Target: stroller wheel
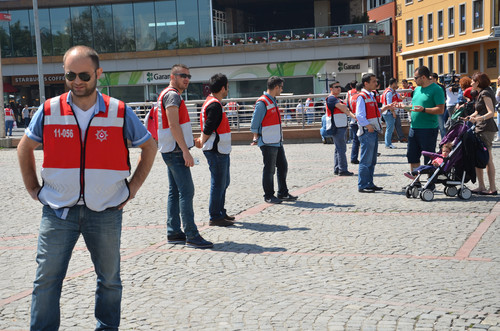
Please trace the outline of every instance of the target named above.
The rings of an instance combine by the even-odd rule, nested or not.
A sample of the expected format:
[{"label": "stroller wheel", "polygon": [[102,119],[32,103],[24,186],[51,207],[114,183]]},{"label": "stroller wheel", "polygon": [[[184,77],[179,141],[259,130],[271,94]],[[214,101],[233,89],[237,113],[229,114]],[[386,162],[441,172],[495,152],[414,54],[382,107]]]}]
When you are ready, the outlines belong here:
[{"label": "stroller wheel", "polygon": [[410,186],[407,186],[405,190],[405,193],[407,198],[411,198],[412,196],[412,190]]},{"label": "stroller wheel", "polygon": [[419,191],[418,187],[413,187],[411,192],[413,197],[414,198],[418,198],[419,192]]},{"label": "stroller wheel", "polygon": [[433,191],[429,189],[424,189],[420,194],[420,198],[424,201],[432,201],[434,195]]},{"label": "stroller wheel", "polygon": [[466,200],[470,199],[472,195],[472,191],[466,187],[463,187],[465,188],[459,190],[458,193],[459,198]]},{"label": "stroller wheel", "polygon": [[458,190],[456,186],[448,186],[450,187],[445,187],[444,191],[445,195],[452,197],[456,196],[458,192]]}]

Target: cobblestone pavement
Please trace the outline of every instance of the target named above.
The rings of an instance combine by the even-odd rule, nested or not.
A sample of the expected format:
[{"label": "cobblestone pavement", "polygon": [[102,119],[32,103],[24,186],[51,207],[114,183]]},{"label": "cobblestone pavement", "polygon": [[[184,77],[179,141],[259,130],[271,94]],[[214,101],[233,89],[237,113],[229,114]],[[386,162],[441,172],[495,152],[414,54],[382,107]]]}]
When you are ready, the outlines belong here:
[{"label": "cobblestone pavement", "polygon": [[[381,156],[376,169],[376,184],[384,187],[383,191],[372,194],[357,193],[357,177],[333,176],[333,145],[313,144],[287,144],[285,148],[289,164],[288,182],[292,193],[300,196],[297,202],[269,205],[263,202],[261,183],[262,164],[260,150],[250,146],[235,146],[231,155],[231,182],[227,196],[228,214],[237,215],[237,225],[229,228],[208,227],[209,172],[206,160],[199,150],[193,152],[202,162],[192,169],[196,188],[195,217],[203,236],[216,243],[213,250],[201,250],[166,244],[166,205],[168,184],[165,165],[159,155],[148,179],[136,198],[125,208],[122,241],[122,277],[124,285],[121,330],[496,330],[500,330],[500,205],[497,197],[475,196],[466,201],[444,195],[440,185],[432,202],[406,198],[401,188],[409,182],[403,175],[407,169],[404,143],[392,151],[380,145]],[[14,149],[0,150],[1,213],[0,221],[0,330],[28,330],[30,295],[36,266],[35,259],[37,234],[42,205],[29,199],[21,180]],[[92,330],[95,324],[93,315],[95,278],[88,252],[81,239],[74,252],[63,288],[61,330]],[[500,144],[495,144],[496,165],[500,165]],[[139,150],[131,149],[132,165],[137,159]],[[36,151],[37,164],[40,168],[42,152]],[[350,166],[357,174],[357,167]]]}]

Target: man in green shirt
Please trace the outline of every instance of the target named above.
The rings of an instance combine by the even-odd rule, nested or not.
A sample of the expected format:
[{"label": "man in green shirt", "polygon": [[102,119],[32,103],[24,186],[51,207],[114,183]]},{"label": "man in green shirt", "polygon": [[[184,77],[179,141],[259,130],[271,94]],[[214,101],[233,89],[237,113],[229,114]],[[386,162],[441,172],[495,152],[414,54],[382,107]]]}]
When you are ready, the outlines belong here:
[{"label": "man in green shirt", "polygon": [[[445,105],[445,96],[441,87],[431,81],[429,68],[422,66],[415,70],[414,77],[417,86],[413,94],[412,103],[414,107],[411,111],[411,121],[407,151],[407,159],[411,166],[411,171],[419,166],[422,151],[435,152],[439,125],[438,116],[444,113]],[[424,157],[424,164],[430,160],[426,157]]]}]

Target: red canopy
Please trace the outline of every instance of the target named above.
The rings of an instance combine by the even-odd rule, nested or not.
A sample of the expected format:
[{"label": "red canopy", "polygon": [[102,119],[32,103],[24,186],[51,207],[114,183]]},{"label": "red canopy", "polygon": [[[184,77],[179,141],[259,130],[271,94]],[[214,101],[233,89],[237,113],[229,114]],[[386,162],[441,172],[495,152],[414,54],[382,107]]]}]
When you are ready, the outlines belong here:
[{"label": "red canopy", "polygon": [[9,83],[3,83],[3,89],[4,93],[14,93],[18,91],[18,90]]}]

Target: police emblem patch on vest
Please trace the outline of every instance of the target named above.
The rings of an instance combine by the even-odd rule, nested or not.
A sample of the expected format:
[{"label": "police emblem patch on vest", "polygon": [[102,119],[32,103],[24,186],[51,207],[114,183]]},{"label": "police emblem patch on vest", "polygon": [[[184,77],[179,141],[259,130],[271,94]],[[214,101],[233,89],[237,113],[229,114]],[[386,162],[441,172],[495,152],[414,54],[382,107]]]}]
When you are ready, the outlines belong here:
[{"label": "police emblem patch on vest", "polygon": [[103,130],[105,129],[101,129],[96,132],[96,137],[99,141],[104,142],[102,141],[107,140],[108,135],[107,131]]}]

